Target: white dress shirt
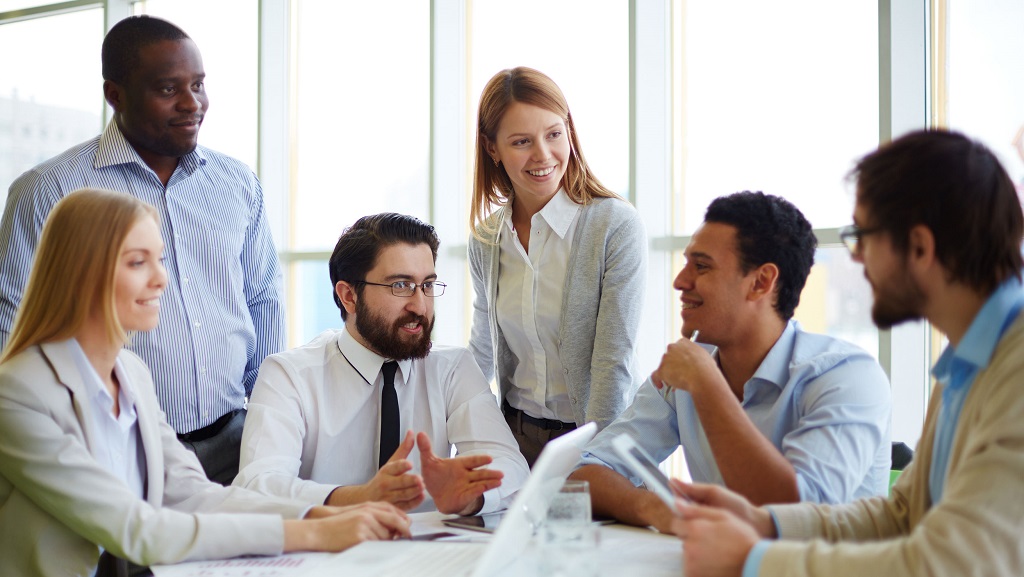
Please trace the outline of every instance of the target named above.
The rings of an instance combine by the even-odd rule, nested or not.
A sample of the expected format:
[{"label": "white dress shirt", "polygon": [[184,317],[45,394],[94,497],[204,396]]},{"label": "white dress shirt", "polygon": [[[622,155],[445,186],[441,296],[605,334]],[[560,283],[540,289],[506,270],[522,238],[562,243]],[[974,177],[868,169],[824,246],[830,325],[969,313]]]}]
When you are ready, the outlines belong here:
[{"label": "white dress shirt", "polygon": [[[270,356],[263,362],[249,403],[240,456],[240,473],[233,484],[275,495],[321,504],[336,487],[367,483],[377,473],[380,424],[381,366],[387,360],[362,346],[346,329],[328,330],[304,346]],[[400,407],[401,431],[427,432],[437,456],[448,458],[454,445],[459,455],[486,454],[494,459],[489,467],[505,473],[500,487],[485,493],[482,512],[491,512],[507,506],[528,475],[528,467],[477,364],[466,348],[435,345],[425,358],[401,361],[394,381]],[[419,449],[415,447],[409,457],[417,474],[421,473]],[[435,506],[429,495],[416,511],[434,510]]]},{"label": "white dress shirt", "polygon": [[92,419],[99,442],[90,447],[91,453],[101,466],[124,483],[137,498],[144,499],[145,473],[145,460],[141,450],[133,389],[119,359],[115,361],[114,372],[119,384],[119,415],[114,418],[112,396],[77,341],[72,338],[68,342],[91,402],[92,414],[88,416]]},{"label": "white dress shirt", "polygon": [[531,220],[529,252],[520,243],[511,219],[512,211],[507,211],[499,235],[499,275],[496,305],[497,321],[511,351],[519,361],[512,379],[513,386],[506,397],[510,405],[533,416],[569,422],[575,421],[569,398],[565,375],[559,353],[559,325],[562,314],[565,279],[576,226],[581,208],[561,189]]}]

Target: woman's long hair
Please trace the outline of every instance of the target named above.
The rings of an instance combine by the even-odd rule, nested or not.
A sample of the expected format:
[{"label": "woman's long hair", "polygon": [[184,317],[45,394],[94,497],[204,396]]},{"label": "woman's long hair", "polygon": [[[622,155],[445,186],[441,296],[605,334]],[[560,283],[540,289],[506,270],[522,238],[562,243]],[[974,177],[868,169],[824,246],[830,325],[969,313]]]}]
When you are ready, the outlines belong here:
[{"label": "woman's long hair", "polygon": [[44,225],[27,286],[16,316],[10,338],[0,358],[0,364],[35,344],[72,338],[94,313],[104,320],[109,341],[115,345],[127,342],[127,336],[117,316],[114,301],[114,277],[122,245],[131,228],[143,217],[158,219],[157,211],[149,205],[125,193],[96,189],[81,189],[70,194],[56,204]]},{"label": "woman's long hair", "polygon": [[582,152],[568,105],[560,89],[549,77],[526,66],[503,70],[490,79],[483,91],[479,105],[474,187],[470,215],[470,225],[476,238],[484,240],[483,232],[493,234],[496,230],[489,230],[486,220],[495,207],[503,205],[513,200],[514,194],[512,183],[503,165],[495,165],[486,150],[488,141],[495,142],[499,125],[508,108],[515,102],[533,105],[557,114],[565,121],[570,147],[570,153],[562,185],[570,199],[579,204],[587,204],[594,197],[622,198],[603,185],[592,173]]}]

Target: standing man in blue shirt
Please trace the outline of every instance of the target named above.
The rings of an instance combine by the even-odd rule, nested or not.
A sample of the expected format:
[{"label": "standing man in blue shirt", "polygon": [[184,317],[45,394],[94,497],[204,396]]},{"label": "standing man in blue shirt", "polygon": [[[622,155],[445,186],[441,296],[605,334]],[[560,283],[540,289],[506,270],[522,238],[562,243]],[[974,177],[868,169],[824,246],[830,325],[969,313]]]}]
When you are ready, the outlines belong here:
[{"label": "standing man in blue shirt", "polygon": [[677,488],[700,505],[679,505],[680,515],[673,528],[685,541],[685,573],[688,577],[757,575],[816,576],[911,575],[946,576],[969,575],[1018,576],[1024,574],[1024,381],[1024,337],[1021,241],[1024,230],[1024,216],[1013,182],[988,148],[959,134],[940,131],[918,131],[899,138],[863,158],[854,169],[857,185],[854,225],[840,232],[855,261],[861,262],[874,293],[873,318],[880,329],[923,317],[945,334],[950,342],[931,372],[936,381],[915,458],[893,486],[891,497],[873,497],[835,508],[806,504],[757,508],[739,496],[715,486],[677,484]]},{"label": "standing man in blue shirt", "polygon": [[706,211],[705,220],[685,250],[687,262],[673,284],[681,293],[684,337],[699,331],[699,343],[717,346],[714,354],[686,338],[670,345],[653,377],[642,385],[632,405],[586,447],[582,466],[572,476],[589,481],[595,512],[629,523],[670,531],[673,513],[652,493],[640,487],[611,446],[612,439],[625,432],[660,462],[682,445],[693,479],[727,486],[756,503],[810,501],[836,503],[885,492],[889,475],[891,398],[885,373],[871,356],[855,346],[830,337],[804,332],[792,317],[813,262],[816,241],[810,224],[795,206],[780,197],[745,191],[714,200]]},{"label": "standing man in blue shirt", "polygon": [[67,194],[82,187],[106,188],[131,194],[154,206],[159,214],[169,281],[161,303],[160,326],[154,331],[134,335],[129,349],[141,356],[152,370],[161,406],[184,444],[197,453],[210,479],[229,485],[237,471],[245,401],[264,357],[283,348],[282,312],[279,298],[280,270],[265,214],[261,187],[253,171],[237,160],[197,145],[198,133],[208,107],[203,63],[197,46],[181,28],[157,18],[138,16],[122,20],[109,31],[102,44],[103,91],[115,115],[102,134],[26,172],[11,185],[0,230],[0,343],[6,343],[22,293],[43,222],[54,205]]}]

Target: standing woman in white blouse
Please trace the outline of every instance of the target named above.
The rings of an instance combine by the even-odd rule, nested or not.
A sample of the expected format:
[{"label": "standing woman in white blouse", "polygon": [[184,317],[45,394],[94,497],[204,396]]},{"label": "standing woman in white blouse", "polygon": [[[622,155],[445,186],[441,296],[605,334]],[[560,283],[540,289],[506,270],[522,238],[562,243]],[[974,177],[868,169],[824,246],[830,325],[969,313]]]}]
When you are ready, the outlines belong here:
[{"label": "standing woman in white blouse", "polygon": [[568,105],[556,84],[544,74],[529,68],[519,67],[498,72],[484,88],[479,109],[474,191],[471,209],[470,267],[476,295],[470,348],[486,377],[496,377],[504,414],[531,467],[545,442],[591,420],[604,427],[629,405],[641,380],[635,354],[646,276],[646,237],[638,212],[626,201],[602,185],[592,173],[583,156]]},{"label": "standing woman in white blouse", "polygon": [[126,571],[125,559],[140,565],[298,550],[340,550],[363,540],[408,534],[408,517],[390,505],[379,503],[341,509],[265,497],[243,489],[224,487],[207,479],[196,457],[179,443],[159,408],[148,369],[138,357],[124,349],[130,331],[152,330],[158,324],[160,299],[168,279],[162,263],[163,245],[155,209],[127,194],[89,189],[73,192],[58,203],[48,217],[10,339],[0,359],[0,575],[108,575]]}]

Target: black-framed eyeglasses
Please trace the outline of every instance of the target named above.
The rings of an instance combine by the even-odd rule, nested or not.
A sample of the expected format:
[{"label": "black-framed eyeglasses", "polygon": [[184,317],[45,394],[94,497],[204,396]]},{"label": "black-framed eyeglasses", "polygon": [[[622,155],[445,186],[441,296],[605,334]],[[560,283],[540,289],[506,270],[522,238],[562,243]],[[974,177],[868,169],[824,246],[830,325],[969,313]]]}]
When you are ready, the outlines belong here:
[{"label": "black-framed eyeglasses", "polygon": [[435,281],[426,281],[418,284],[410,281],[398,281],[388,284],[376,283],[365,281],[353,281],[352,284],[359,284],[386,287],[390,288],[393,295],[399,297],[413,297],[418,286],[426,297],[435,297],[443,295],[446,287],[446,283]]},{"label": "black-framed eyeglasses", "polygon": [[860,249],[860,242],[863,237],[875,233],[880,232],[885,229],[878,227],[869,227],[863,228],[853,224],[839,229],[839,237],[849,251],[851,255],[859,255]]}]

